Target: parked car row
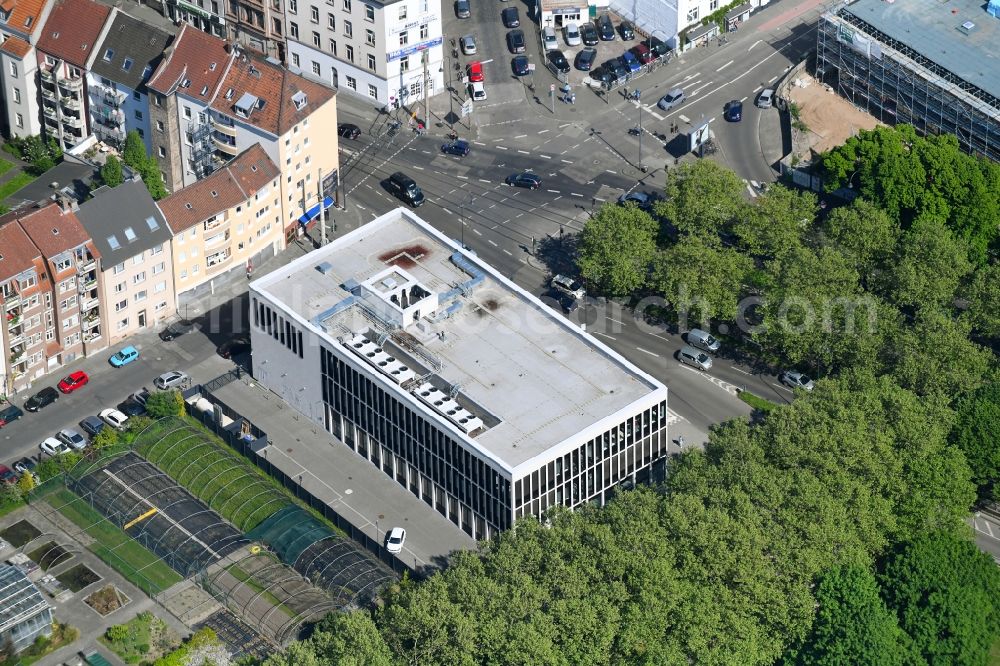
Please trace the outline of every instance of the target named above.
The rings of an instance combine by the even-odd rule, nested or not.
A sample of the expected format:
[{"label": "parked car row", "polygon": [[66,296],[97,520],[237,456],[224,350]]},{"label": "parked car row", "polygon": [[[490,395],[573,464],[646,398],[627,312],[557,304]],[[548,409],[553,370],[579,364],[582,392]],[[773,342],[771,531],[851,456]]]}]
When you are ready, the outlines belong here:
[{"label": "parked car row", "polygon": [[669,57],[671,50],[667,44],[654,37],[639,43],[625,51],[621,56],[605,61],[600,67],[591,68],[590,78],[609,87],[629,80],[644,67]]}]

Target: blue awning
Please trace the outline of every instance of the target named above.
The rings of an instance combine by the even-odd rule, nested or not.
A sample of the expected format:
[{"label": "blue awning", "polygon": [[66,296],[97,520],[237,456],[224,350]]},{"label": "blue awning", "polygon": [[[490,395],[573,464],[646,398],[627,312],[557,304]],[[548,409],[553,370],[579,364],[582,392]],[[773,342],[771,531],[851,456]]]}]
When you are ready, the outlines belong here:
[{"label": "blue awning", "polygon": [[300,224],[304,225],[314,220],[320,214],[321,210],[326,210],[334,204],[332,197],[325,197],[322,204],[318,203],[306,211],[299,219]]}]

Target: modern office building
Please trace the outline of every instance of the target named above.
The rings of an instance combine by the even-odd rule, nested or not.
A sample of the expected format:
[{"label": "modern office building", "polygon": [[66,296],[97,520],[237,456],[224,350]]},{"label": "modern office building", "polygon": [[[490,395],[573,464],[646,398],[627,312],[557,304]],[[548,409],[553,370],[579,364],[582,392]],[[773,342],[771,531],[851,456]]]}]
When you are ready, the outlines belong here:
[{"label": "modern office building", "polygon": [[41,122],[38,95],[38,66],[35,46],[54,3],[50,0],[20,0],[0,4],[0,75],[3,112],[0,116],[0,129],[5,137],[21,137],[41,134]]},{"label": "modern office building", "polygon": [[658,382],[407,210],[397,209],[250,284],[250,319],[255,379],[378,468],[475,538],[486,538],[524,516],[539,516],[551,506],[604,502],[616,488],[647,479],[667,453],[667,388]]},{"label": "modern office building", "polygon": [[0,291],[5,321],[0,338],[6,351],[0,384],[7,392],[29,388],[32,381],[84,355],[106,348],[107,341],[100,323],[102,319],[97,250],[75,214],[76,202],[59,201],[16,211],[0,217]]},{"label": "modern office building", "polygon": [[89,110],[92,132],[101,140],[119,149],[123,146],[126,132],[136,130],[146,143],[147,154],[152,152],[148,96],[145,84],[159,63],[172,35],[115,9],[110,27],[90,58],[89,68],[86,74],[89,94]]},{"label": "modern office building", "polygon": [[89,0],[55,0],[55,5],[51,11],[37,44],[41,97],[41,108],[46,135],[57,139],[64,149],[71,149],[91,133],[87,109],[88,97],[86,74],[88,63],[95,48],[104,35],[112,8]]},{"label": "modern office building", "polygon": [[425,88],[430,97],[444,89],[442,7],[441,0],[401,0],[385,2],[363,2],[359,0],[286,0],[286,23],[289,67],[310,78],[383,104],[399,103],[412,105],[424,98]]},{"label": "modern office building", "polygon": [[0,564],[0,643],[5,643],[9,640],[17,652],[30,646],[37,638],[51,635],[53,618],[51,608],[37,588],[19,568],[5,564]]},{"label": "modern office building", "polygon": [[115,345],[131,335],[156,328],[175,313],[175,302],[171,242],[172,234],[165,219],[139,177],[113,188],[103,187],[94,191],[92,197],[80,205],[76,215],[98,250],[100,300],[104,302],[103,321],[96,310],[84,316],[84,327],[96,323],[106,331],[108,344]]},{"label": "modern office building", "polygon": [[174,291],[182,302],[214,289],[212,281],[232,271],[243,272],[254,265],[258,265],[284,248],[280,179],[281,174],[260,145],[255,145],[209,176],[161,200],[159,205],[173,234],[170,256],[173,262]]},{"label": "modern office building", "polygon": [[909,123],[925,134],[954,133],[965,151],[1000,161],[1000,69],[996,65],[1000,35],[1000,20],[985,10],[986,5],[978,0],[954,0],[944,3],[933,0],[907,0],[903,3],[880,0],[859,0],[821,16],[817,38],[817,77],[855,104],[886,124]]}]

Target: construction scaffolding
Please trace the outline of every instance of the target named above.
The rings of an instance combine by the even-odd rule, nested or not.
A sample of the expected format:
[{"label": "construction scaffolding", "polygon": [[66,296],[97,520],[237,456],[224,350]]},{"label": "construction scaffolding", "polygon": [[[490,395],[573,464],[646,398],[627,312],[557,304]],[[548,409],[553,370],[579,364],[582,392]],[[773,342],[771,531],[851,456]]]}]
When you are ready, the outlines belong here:
[{"label": "construction scaffolding", "polygon": [[[966,80],[903,43],[882,32],[856,15],[849,5],[833,13],[823,14],[818,25],[816,73],[817,79],[831,87],[858,107],[870,113],[881,122],[892,125],[903,123],[911,124],[920,132],[928,135],[955,134],[962,148],[972,154],[1000,162],[1000,100],[990,92]],[[928,47],[940,46],[928,42]]]}]

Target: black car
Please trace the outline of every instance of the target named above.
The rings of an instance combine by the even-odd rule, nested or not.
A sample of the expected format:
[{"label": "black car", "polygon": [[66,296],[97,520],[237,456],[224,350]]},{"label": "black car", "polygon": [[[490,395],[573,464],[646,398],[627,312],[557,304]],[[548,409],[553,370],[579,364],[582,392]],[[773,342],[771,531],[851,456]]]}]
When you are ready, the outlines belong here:
[{"label": "black car", "polygon": [[523,76],[529,74],[529,61],[527,57],[522,55],[513,57],[512,62],[512,69],[515,76]]},{"label": "black car", "polygon": [[575,65],[578,70],[583,71],[590,71],[597,55],[596,49],[592,48],[583,48],[577,55],[575,59]]},{"label": "black car", "polygon": [[635,38],[634,26],[628,21],[624,21],[619,25],[619,29],[623,40],[631,40]]},{"label": "black car", "polygon": [[106,423],[100,418],[96,416],[88,416],[78,423],[82,429],[92,437],[95,436],[106,427]]},{"label": "black car", "polygon": [[238,335],[225,342],[217,348],[217,352],[222,358],[229,359],[237,355],[251,351],[250,337],[243,335]]},{"label": "black car", "polygon": [[604,70],[612,74],[615,79],[620,79],[626,77],[629,73],[628,68],[617,58],[606,61],[603,65]]},{"label": "black car", "polygon": [[517,28],[520,24],[518,11],[516,7],[509,7],[502,10],[501,14],[502,22],[506,28]]},{"label": "black car", "polygon": [[561,73],[569,73],[571,70],[569,63],[564,54],[558,50],[552,50],[547,53],[547,57],[550,63]]},{"label": "black car", "polygon": [[523,173],[513,174],[506,178],[506,184],[512,186],[521,187],[531,189],[538,189],[541,184],[541,180],[539,176],[530,172],[521,172]]},{"label": "black car", "polygon": [[613,41],[616,36],[613,24],[609,15],[607,14],[602,14],[597,20],[597,29],[599,37],[601,41]]},{"label": "black car", "polygon": [[338,124],[338,134],[343,137],[353,140],[355,140],[360,136],[361,132],[360,128],[353,124],[346,123],[342,124]]},{"label": "black car", "polygon": [[457,17],[462,19],[471,17],[471,5],[469,0],[456,0],[455,5],[455,12]]},{"label": "black car", "polygon": [[441,146],[441,151],[444,153],[463,157],[468,155],[471,149],[469,142],[465,140],[458,139]]},{"label": "black car", "polygon": [[597,29],[591,22],[585,22],[580,27],[580,32],[582,41],[585,46],[596,46],[599,40]]},{"label": "black car", "polygon": [[130,397],[117,405],[117,409],[128,417],[138,416],[146,413],[146,409],[144,404],[135,399],[135,397]]},{"label": "black car", "polygon": [[180,320],[169,325],[162,331],[159,334],[160,339],[164,341],[171,341],[194,330],[195,324],[187,320]]},{"label": "black car", "polygon": [[724,111],[724,119],[729,122],[739,122],[742,118],[743,104],[738,100],[733,100],[725,104]]},{"label": "black car", "polygon": [[606,70],[602,65],[598,67],[594,68],[589,72],[589,77],[594,80],[606,84],[608,84],[613,81],[613,73]]},{"label": "black car", "polygon": [[509,50],[514,54],[523,53],[525,52],[526,46],[524,35],[521,30],[512,30],[507,33],[507,41]]},{"label": "black car", "polygon": [[24,405],[25,410],[32,412],[36,412],[42,408],[57,401],[59,397],[58,391],[54,388],[50,387],[46,387],[34,395],[27,399]]},{"label": "black car", "polygon": [[11,404],[4,407],[0,407],[0,427],[18,419],[23,415],[23,411],[16,406]]}]

